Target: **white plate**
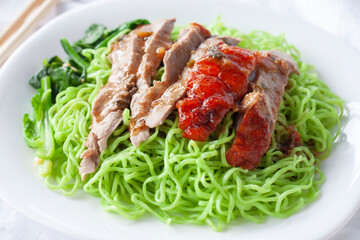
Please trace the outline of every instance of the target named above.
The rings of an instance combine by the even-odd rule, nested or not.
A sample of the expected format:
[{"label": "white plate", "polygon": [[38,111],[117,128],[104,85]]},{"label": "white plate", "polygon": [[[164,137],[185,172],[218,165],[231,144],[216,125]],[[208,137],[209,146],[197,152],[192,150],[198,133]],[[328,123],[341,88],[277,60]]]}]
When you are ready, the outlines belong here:
[{"label": "white plate", "polygon": [[[316,239],[329,237],[342,227],[357,210],[360,199],[360,95],[359,72],[360,55],[341,41],[312,26],[261,8],[246,5],[233,1],[168,1],[124,0],[113,2],[99,2],[67,13],[53,20],[30,38],[14,53],[0,70],[0,196],[23,213],[49,226],[74,236],[98,239],[112,238],[135,239],[220,239],[252,239],[256,238],[297,239]],[[58,39],[65,37],[71,42],[80,38],[91,23],[102,23],[111,28],[125,21],[137,18],[145,18],[156,20],[167,17],[177,17],[177,24],[183,24],[193,21],[210,25],[220,13],[226,25],[248,32],[255,29],[268,31],[275,34],[285,33],[288,40],[300,49],[303,61],[315,65],[322,80],[328,84],[332,90],[346,100],[349,108],[349,115],[343,125],[342,141],[336,145],[330,158],[323,162],[322,167],[326,177],[326,181],[321,188],[321,197],[298,213],[286,219],[269,218],[264,224],[247,223],[231,227],[223,233],[216,233],[206,226],[174,225],[168,226],[153,217],[133,221],[127,220],[120,216],[106,212],[99,206],[99,199],[80,192],[73,197],[67,197],[46,188],[33,163],[33,151],[26,146],[22,136],[22,119],[24,112],[31,112],[30,101],[35,92],[26,82],[40,67],[43,59],[63,53]]]}]

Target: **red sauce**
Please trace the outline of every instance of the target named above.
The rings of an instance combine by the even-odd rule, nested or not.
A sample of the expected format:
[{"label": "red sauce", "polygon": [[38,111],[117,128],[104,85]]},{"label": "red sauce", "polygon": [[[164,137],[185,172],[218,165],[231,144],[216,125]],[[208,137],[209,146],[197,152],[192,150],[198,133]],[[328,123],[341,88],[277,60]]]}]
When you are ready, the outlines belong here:
[{"label": "red sauce", "polygon": [[230,47],[226,45],[222,45],[208,49],[206,54],[194,63],[192,70],[186,80],[186,86],[187,90],[185,98],[178,102],[176,106],[179,112],[179,128],[184,129],[183,137],[198,141],[205,141],[216,128],[228,111],[238,105],[243,97],[247,92],[248,79],[250,74],[255,68],[256,62],[254,54],[248,50],[237,47]]}]

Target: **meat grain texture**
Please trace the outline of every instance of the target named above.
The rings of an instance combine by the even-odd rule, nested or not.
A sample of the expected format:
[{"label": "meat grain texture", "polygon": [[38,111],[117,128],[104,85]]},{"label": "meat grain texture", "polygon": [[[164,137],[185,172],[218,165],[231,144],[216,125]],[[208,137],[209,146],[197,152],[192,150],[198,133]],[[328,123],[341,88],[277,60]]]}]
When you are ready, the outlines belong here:
[{"label": "meat grain texture", "polygon": [[158,68],[167,50],[171,47],[170,35],[174,25],[175,19],[171,19],[155,23],[153,27],[154,32],[147,41],[144,49],[145,53],[138,71],[137,90],[132,99],[130,107],[131,111],[130,130],[130,139],[133,145],[136,147],[150,136],[148,128],[145,124],[143,118],[147,111],[148,99],[145,97],[150,88],[152,78],[155,77]]},{"label": "meat grain texture", "polygon": [[198,141],[205,141],[221,121],[229,110],[240,111],[240,115],[235,139],[233,144],[226,154],[226,158],[229,164],[251,170],[258,166],[262,157],[269,147],[281,101],[290,74],[298,71],[296,62],[287,54],[277,50],[257,52],[235,47],[230,47],[225,44],[205,48],[203,55],[196,60],[184,79],[185,85],[185,98],[177,102],[177,107],[179,114],[179,128],[184,129],[183,137]]},{"label": "meat grain texture", "polygon": [[232,46],[236,46],[240,41],[240,39],[227,36],[212,36],[206,40],[192,53],[189,61],[187,65],[181,74],[178,81],[171,85],[164,93],[160,98],[154,101],[151,105],[151,109],[149,113],[145,119],[147,125],[151,128],[157,127],[162,124],[164,120],[168,117],[175,107],[176,103],[184,97],[187,89],[186,86],[186,81],[187,77],[191,72],[195,62],[205,55],[208,48],[225,44]]},{"label": "meat grain texture", "polygon": [[[87,174],[95,172],[99,164],[99,155],[106,149],[108,138],[121,123],[123,111],[130,106],[132,117],[130,121],[130,138],[135,148],[150,136],[149,129],[161,125],[171,112],[177,107],[179,111],[179,127],[184,130],[184,137],[199,141],[205,141],[230,110],[239,111],[240,116],[233,145],[225,155],[229,164],[247,169],[255,168],[270,145],[271,134],[273,133],[282,96],[290,74],[298,71],[296,63],[289,55],[277,50],[259,52],[238,48],[239,39],[228,36],[211,36],[210,32],[201,25],[194,23],[181,30],[178,40],[173,44],[169,39],[176,19],[165,19],[149,25],[140,26],[117,41],[108,57],[112,62],[112,69],[107,83],[99,92],[93,104],[91,130],[85,144],[87,149],[82,153],[79,171],[83,180]],[[162,61],[164,66],[164,74],[161,81],[152,81]]]},{"label": "meat grain texture", "polygon": [[[191,55],[192,51],[196,49],[204,40],[210,36],[210,32],[200,25],[193,22],[190,26],[181,30],[177,41],[172,45],[170,49],[166,51],[163,59],[164,69],[164,73],[162,81],[154,81],[152,86],[148,85],[144,88],[139,88],[139,92],[134,95],[131,107],[132,112],[131,129],[131,140],[134,146],[136,147],[142,142],[146,140],[149,136],[149,128],[146,124],[145,120],[150,110],[152,102],[160,97],[166,90],[169,86],[177,81],[181,72],[182,72]],[[152,80],[148,78],[149,82]],[[153,77],[156,73],[155,70]]]},{"label": "meat grain texture", "polygon": [[258,64],[255,77],[249,84],[251,92],[246,95],[242,102],[242,108],[235,139],[233,144],[226,154],[226,158],[229,164],[233,166],[238,166],[249,170],[253,169],[259,165],[261,158],[269,148],[271,140],[271,136],[274,130],[278,112],[280,107],[282,97],[284,93],[284,89],[287,84],[290,73],[298,73],[297,63],[287,54],[277,50],[270,50],[272,51],[255,52]]},{"label": "meat grain texture", "polygon": [[[128,108],[135,92],[145,88],[149,84],[147,80],[153,76],[164,55],[158,49],[163,47],[169,48],[171,44],[168,39],[174,24],[175,19],[166,19],[154,23],[150,25],[144,25],[137,28],[121,38],[114,45],[112,51],[109,55],[109,58],[112,62],[112,68],[108,81],[103,88],[101,88],[94,102],[92,112],[92,121],[91,130],[85,144],[87,148],[81,155],[82,160],[80,164],[79,171],[84,181],[87,174],[95,172],[98,166],[100,153],[107,147],[107,142],[108,138],[119,125],[121,123],[123,111]],[[154,48],[153,46],[159,46]]]},{"label": "meat grain texture", "polygon": [[143,33],[151,33],[152,30],[150,25],[145,25],[139,27],[123,37],[119,41],[114,44],[112,51],[109,55],[109,58],[112,62],[112,69],[107,83],[104,87],[100,89],[98,94],[93,104],[93,108],[91,113],[92,117],[92,121],[91,130],[85,144],[87,148],[81,155],[82,159],[79,171],[84,181],[87,174],[95,172],[99,162],[99,155],[107,146],[107,139],[122,121],[122,114],[124,110],[130,103],[132,93],[136,87],[137,71],[142,59],[143,54],[142,50],[145,44],[146,40]]}]

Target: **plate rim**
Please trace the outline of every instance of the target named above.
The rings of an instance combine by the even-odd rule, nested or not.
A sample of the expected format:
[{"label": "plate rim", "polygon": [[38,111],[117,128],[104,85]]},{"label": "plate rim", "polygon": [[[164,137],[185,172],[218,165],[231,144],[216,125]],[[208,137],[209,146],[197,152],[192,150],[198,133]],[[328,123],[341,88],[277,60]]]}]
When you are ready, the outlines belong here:
[{"label": "plate rim", "polygon": [[[47,216],[44,216],[40,214],[33,209],[26,208],[24,205],[20,206],[18,202],[23,202],[13,198],[10,193],[6,193],[0,183],[0,198],[15,209],[31,219],[33,219],[51,228],[69,235],[69,231],[71,231],[79,237],[84,237],[83,232],[69,226]],[[6,61],[0,69],[0,77],[5,73],[7,68],[12,64],[14,58],[25,49],[27,45],[36,39],[38,35],[50,29],[55,23],[60,22],[64,19],[79,12],[85,11],[90,8],[94,8],[97,6],[105,5],[114,2],[119,2],[114,0],[107,0],[103,1],[96,1],[67,11],[57,16],[40,28],[24,41]],[[298,22],[307,27],[315,28],[322,32],[322,33],[340,41],[345,45],[356,51],[357,55],[360,52],[352,45],[340,39],[336,36],[316,26],[297,18],[269,9],[270,12],[273,12],[277,15],[284,16]],[[327,235],[322,237],[329,238],[333,236],[341,229],[352,219],[356,212],[360,207],[360,201],[358,201],[355,210],[348,218],[331,231],[329,231]],[[251,6],[257,8],[264,8],[260,6],[238,1],[226,0],[229,2],[234,2],[237,4]],[[5,80],[0,78],[0,88],[5,85]],[[216,2],[216,0],[212,0],[210,1]],[[104,211],[106,210],[102,209],[100,210]]]}]

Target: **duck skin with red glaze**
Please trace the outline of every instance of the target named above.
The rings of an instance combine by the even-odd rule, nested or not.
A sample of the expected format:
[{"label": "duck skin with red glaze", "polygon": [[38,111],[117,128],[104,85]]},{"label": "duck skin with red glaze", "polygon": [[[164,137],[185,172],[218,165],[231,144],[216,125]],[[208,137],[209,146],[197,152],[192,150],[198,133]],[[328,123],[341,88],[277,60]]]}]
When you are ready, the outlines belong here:
[{"label": "duck skin with red glaze", "polygon": [[224,45],[209,48],[206,54],[195,63],[191,73],[187,78],[186,83],[187,90],[185,98],[178,102],[176,106],[179,113],[179,128],[184,130],[183,137],[198,141],[204,141],[209,137],[210,133],[214,131],[225,115],[229,110],[240,104],[241,100],[248,90],[248,79],[251,72],[255,69],[256,63],[255,55],[251,51],[237,47],[233,47],[223,44]]},{"label": "duck skin with red glaze", "polygon": [[241,115],[238,124],[235,141],[226,154],[227,161],[230,165],[240,167],[251,170],[258,166],[262,157],[269,148],[271,140],[271,136],[274,130],[281,101],[290,73],[298,73],[297,63],[287,54],[277,50],[270,51],[256,52],[257,66],[255,77],[250,83],[249,86],[251,92],[246,95],[242,101],[241,106]]},{"label": "duck skin with red glaze", "polygon": [[191,72],[195,62],[206,54],[207,49],[211,47],[219,46],[225,44],[232,46],[236,46],[242,40],[228,36],[212,36],[204,41],[191,55],[190,59],[185,68],[182,72],[180,77],[178,81],[173,84],[156,100],[151,104],[151,109],[149,113],[145,118],[146,123],[148,127],[153,128],[161,125],[168,115],[172,112],[175,107],[176,103],[184,97],[186,92],[186,81],[187,77]]}]

